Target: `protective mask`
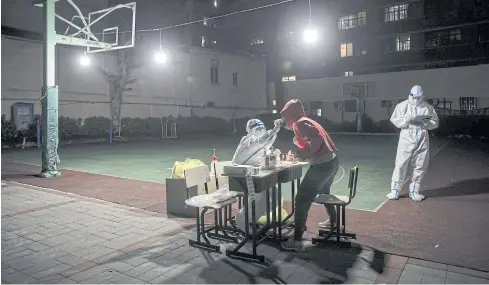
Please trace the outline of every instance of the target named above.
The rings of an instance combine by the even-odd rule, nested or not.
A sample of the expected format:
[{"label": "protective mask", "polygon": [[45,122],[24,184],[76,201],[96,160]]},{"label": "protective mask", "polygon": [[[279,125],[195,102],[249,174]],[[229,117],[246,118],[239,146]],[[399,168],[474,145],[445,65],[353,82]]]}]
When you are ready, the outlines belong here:
[{"label": "protective mask", "polygon": [[415,96],[410,96],[409,99],[411,103],[417,106],[421,104],[422,101],[423,103],[423,96],[413,97]]}]

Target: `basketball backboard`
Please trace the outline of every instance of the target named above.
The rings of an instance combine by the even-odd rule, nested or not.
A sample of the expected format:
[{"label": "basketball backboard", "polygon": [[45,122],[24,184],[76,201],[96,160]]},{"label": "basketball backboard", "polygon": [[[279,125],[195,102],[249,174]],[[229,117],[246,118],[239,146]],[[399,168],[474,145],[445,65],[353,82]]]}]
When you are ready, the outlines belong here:
[{"label": "basketball backboard", "polygon": [[[69,19],[63,17],[63,16],[56,14],[56,19],[61,21],[66,24],[66,28],[62,34],[56,33],[56,44],[62,44],[86,47],[86,53],[94,53],[135,47],[136,2],[121,4],[115,6],[94,11],[84,16],[79,8],[74,2],[74,0],[50,0],[56,2],[65,1],[72,6],[74,15]],[[41,8],[46,0],[33,0],[33,5]]]}]

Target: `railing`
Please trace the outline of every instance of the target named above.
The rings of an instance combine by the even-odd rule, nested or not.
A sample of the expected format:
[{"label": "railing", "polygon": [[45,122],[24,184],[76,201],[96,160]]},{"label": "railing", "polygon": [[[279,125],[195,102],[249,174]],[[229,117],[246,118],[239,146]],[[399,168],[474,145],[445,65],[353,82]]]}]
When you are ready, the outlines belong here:
[{"label": "railing", "polygon": [[167,118],[163,124],[163,118],[161,119],[162,131],[162,138],[165,139],[174,139],[178,138],[177,133],[177,125],[175,121],[169,121]]},{"label": "railing", "polygon": [[489,116],[489,107],[487,108],[483,108],[471,110],[460,110],[450,109],[438,108],[434,107],[436,111],[439,116]]}]

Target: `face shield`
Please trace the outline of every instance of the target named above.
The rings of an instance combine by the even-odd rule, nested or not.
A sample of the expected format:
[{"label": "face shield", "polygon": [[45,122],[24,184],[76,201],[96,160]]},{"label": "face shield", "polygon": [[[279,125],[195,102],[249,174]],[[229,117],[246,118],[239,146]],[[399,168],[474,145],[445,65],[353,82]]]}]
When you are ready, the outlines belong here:
[{"label": "face shield", "polygon": [[259,133],[266,132],[266,129],[264,125],[260,120],[256,119],[251,119],[253,120],[249,120],[246,127],[246,130],[248,134],[255,134]]},{"label": "face shield", "polygon": [[409,97],[409,102],[412,104],[417,105],[421,104],[422,101],[423,103],[423,90],[421,86],[417,85],[415,86],[413,86],[410,92]]}]

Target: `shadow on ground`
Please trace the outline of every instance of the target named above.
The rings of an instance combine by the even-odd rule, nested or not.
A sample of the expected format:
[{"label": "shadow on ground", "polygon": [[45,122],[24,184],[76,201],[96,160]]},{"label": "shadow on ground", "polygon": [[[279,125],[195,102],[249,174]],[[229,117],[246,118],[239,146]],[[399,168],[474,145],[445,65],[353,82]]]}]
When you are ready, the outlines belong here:
[{"label": "shadow on ground", "polygon": [[[259,246],[259,253],[266,256],[266,262],[258,263],[227,258],[225,254],[209,252],[188,246],[188,238],[194,238],[195,233],[186,231],[157,242],[150,246],[139,248],[106,262],[101,265],[111,268],[121,262],[144,268],[148,271],[134,278],[154,284],[187,283],[218,284],[329,284],[356,283],[373,283],[382,272],[387,261],[387,257],[383,252],[373,249],[363,249],[358,246],[347,248],[328,247],[324,248],[317,247],[310,245],[303,253],[286,252],[278,248],[278,243],[267,243]],[[244,251],[252,250],[245,246]],[[228,245],[222,244],[222,250]]]}]

